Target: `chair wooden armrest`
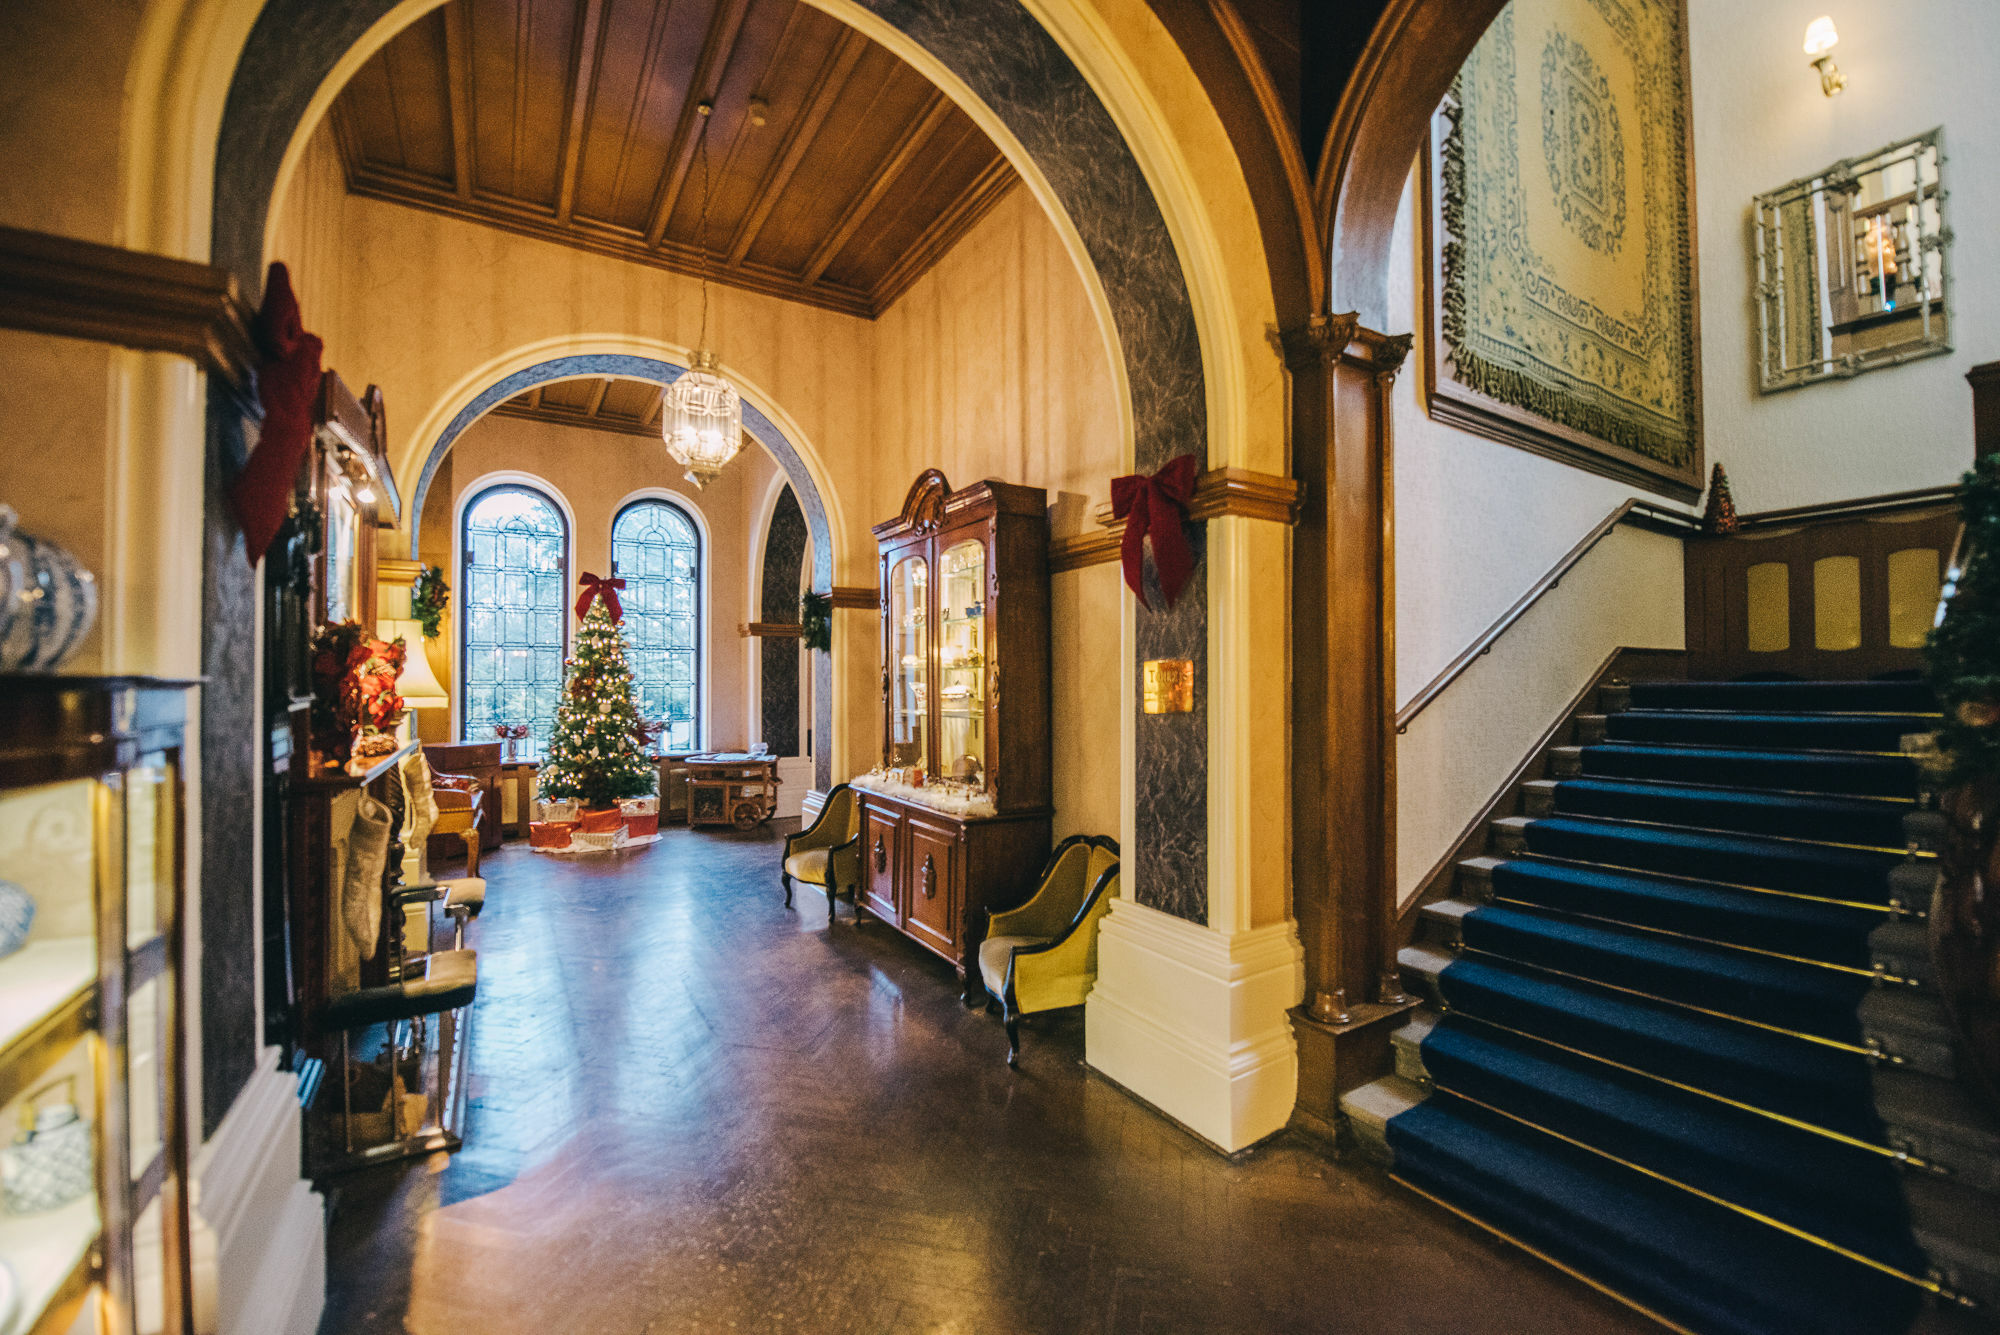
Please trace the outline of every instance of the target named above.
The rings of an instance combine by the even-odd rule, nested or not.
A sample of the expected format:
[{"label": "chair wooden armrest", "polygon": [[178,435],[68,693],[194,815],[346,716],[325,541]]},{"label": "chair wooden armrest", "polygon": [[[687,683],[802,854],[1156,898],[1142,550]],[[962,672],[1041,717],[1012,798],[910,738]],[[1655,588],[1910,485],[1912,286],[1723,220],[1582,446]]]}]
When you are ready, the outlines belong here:
[{"label": "chair wooden armrest", "polygon": [[478,876],[481,845],[481,828],[484,810],[476,800],[466,807],[440,805],[438,818],[431,831],[433,835],[455,836],[463,840],[466,851],[466,876],[471,877]]}]

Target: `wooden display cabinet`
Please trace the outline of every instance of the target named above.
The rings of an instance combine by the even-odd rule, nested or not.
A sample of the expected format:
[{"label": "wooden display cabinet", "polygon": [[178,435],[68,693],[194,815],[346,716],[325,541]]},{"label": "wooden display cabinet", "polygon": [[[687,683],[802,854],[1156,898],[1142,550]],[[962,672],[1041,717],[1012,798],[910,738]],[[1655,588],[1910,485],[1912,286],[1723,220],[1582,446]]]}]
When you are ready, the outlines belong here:
[{"label": "wooden display cabinet", "polygon": [[858,903],[954,965],[965,982],[965,1000],[972,1005],[984,995],[976,960],[989,910],[1009,907],[1028,893],[1050,847],[1051,795],[1048,532],[1045,491],[989,480],[956,492],[936,469],[919,476],[898,517],[876,526],[882,605],[883,767],[906,781],[872,788],[862,779],[864,883]]},{"label": "wooden display cabinet", "polygon": [[[192,1335],[183,984],[183,766],[188,684],[147,679],[0,676],[0,877],[8,952],[0,957],[0,1121],[11,1144],[0,1165],[0,1324],[9,1335],[58,1335],[84,1328],[107,1335],[135,1335],[140,1328]],[[17,911],[31,901],[33,918],[23,928]]]}]

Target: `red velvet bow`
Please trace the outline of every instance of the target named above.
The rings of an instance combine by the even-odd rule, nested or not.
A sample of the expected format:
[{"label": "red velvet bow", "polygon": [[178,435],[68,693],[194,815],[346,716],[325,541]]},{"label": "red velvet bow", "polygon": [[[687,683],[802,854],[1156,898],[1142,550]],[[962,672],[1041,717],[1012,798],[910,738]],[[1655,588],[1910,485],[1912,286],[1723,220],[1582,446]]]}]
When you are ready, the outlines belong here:
[{"label": "red velvet bow", "polygon": [[616,591],[627,587],[623,578],[605,579],[590,573],[583,573],[579,581],[581,591],[575,607],[576,615],[580,619],[586,616],[593,602],[602,596],[613,623],[622,620],[622,603]]},{"label": "red velvet bow", "polygon": [[268,271],[262,306],[254,324],[263,357],[257,372],[258,392],[264,412],[258,443],[229,490],[230,502],[245,536],[247,553],[253,567],[268,550],[287,514],[290,495],[313,437],[312,415],[321,380],[322,340],[305,330],[286,266],[273,262]]},{"label": "red velvet bow", "polygon": [[1194,558],[1183,523],[1200,469],[1198,457],[1190,453],[1171,460],[1153,475],[1135,474],[1112,479],[1111,493],[1114,516],[1125,521],[1121,552],[1125,580],[1144,606],[1151,610],[1143,585],[1145,540],[1151,535],[1154,563],[1169,607],[1175,602],[1194,572]]}]

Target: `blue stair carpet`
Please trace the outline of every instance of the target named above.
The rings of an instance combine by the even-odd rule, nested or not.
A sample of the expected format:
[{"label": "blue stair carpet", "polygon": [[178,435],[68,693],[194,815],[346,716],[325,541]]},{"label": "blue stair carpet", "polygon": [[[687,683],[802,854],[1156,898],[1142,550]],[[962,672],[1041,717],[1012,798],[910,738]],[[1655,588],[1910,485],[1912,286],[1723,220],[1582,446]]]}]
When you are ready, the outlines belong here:
[{"label": "blue stair carpet", "polygon": [[1914,798],[1917,789],[1915,769],[1900,756],[1605,743],[1582,748],[1582,772],[1589,777],[1644,779],[1722,785],[1809,793]]},{"label": "blue stair carpet", "polygon": [[1903,846],[1902,817],[1912,808],[1909,803],[1870,798],[1819,796],[1718,787],[1601,779],[1580,779],[1561,781],[1556,788],[1556,809],[1560,814],[1582,815],[1888,848]]},{"label": "blue stair carpet", "polygon": [[1800,955],[1850,967],[1868,967],[1868,934],[1885,919],[1882,913],[1778,895],[1750,895],[1734,887],[1582,867],[1524,858],[1505,861],[1491,873],[1496,897],[1502,900],[1607,919],[1733,944]]},{"label": "blue stair carpet", "polygon": [[1873,986],[1869,933],[1890,919],[1888,874],[1905,860],[1902,820],[1918,790],[1914,764],[1900,753],[1901,737],[1936,727],[1935,704],[1921,682],[1634,683],[1626,710],[1605,716],[1604,741],[1580,747],[1582,774],[1554,785],[1551,813],[1508,827],[1509,850],[1482,867],[1493,899],[1451,916],[1460,951],[1434,984],[1443,1012],[1419,1050],[1435,1092],[1386,1124],[1398,1177],[1677,1323],[1707,1335],[1904,1331],[1917,1312],[1928,1263],[1910,1234],[1900,1175],[1875,1108],[1859,1007]]},{"label": "blue stair carpet", "polygon": [[1494,1114],[1441,1092],[1387,1124],[1397,1175],[1691,1329],[1723,1335],[1885,1332],[1903,1329],[1917,1311],[1919,1291],[1913,1286]]}]

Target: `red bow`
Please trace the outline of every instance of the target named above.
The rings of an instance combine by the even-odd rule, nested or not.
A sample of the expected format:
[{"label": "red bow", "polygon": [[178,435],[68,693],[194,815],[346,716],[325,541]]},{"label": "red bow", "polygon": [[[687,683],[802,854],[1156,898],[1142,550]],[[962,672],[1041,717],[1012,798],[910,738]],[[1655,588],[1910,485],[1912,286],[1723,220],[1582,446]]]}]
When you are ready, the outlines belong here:
[{"label": "red bow", "polygon": [[620,578],[606,579],[590,573],[583,573],[579,581],[581,591],[575,607],[576,616],[580,619],[586,616],[593,602],[601,596],[614,623],[622,620],[622,603],[616,591],[626,587],[626,581]]},{"label": "red bow", "polygon": [[284,521],[291,492],[313,437],[313,411],[321,381],[322,340],[305,330],[285,265],[273,262],[269,268],[262,306],[254,325],[264,355],[257,372],[257,386],[264,413],[257,445],[229,490],[230,501],[245,536],[247,554],[253,566],[263,557]]},{"label": "red bow", "polygon": [[1152,475],[1134,474],[1112,479],[1111,490],[1114,517],[1126,520],[1121,551],[1125,581],[1146,608],[1151,609],[1143,585],[1145,539],[1151,535],[1155,567],[1169,607],[1177,599],[1194,572],[1194,558],[1183,523],[1199,471],[1199,460],[1194,454],[1174,458]]}]

